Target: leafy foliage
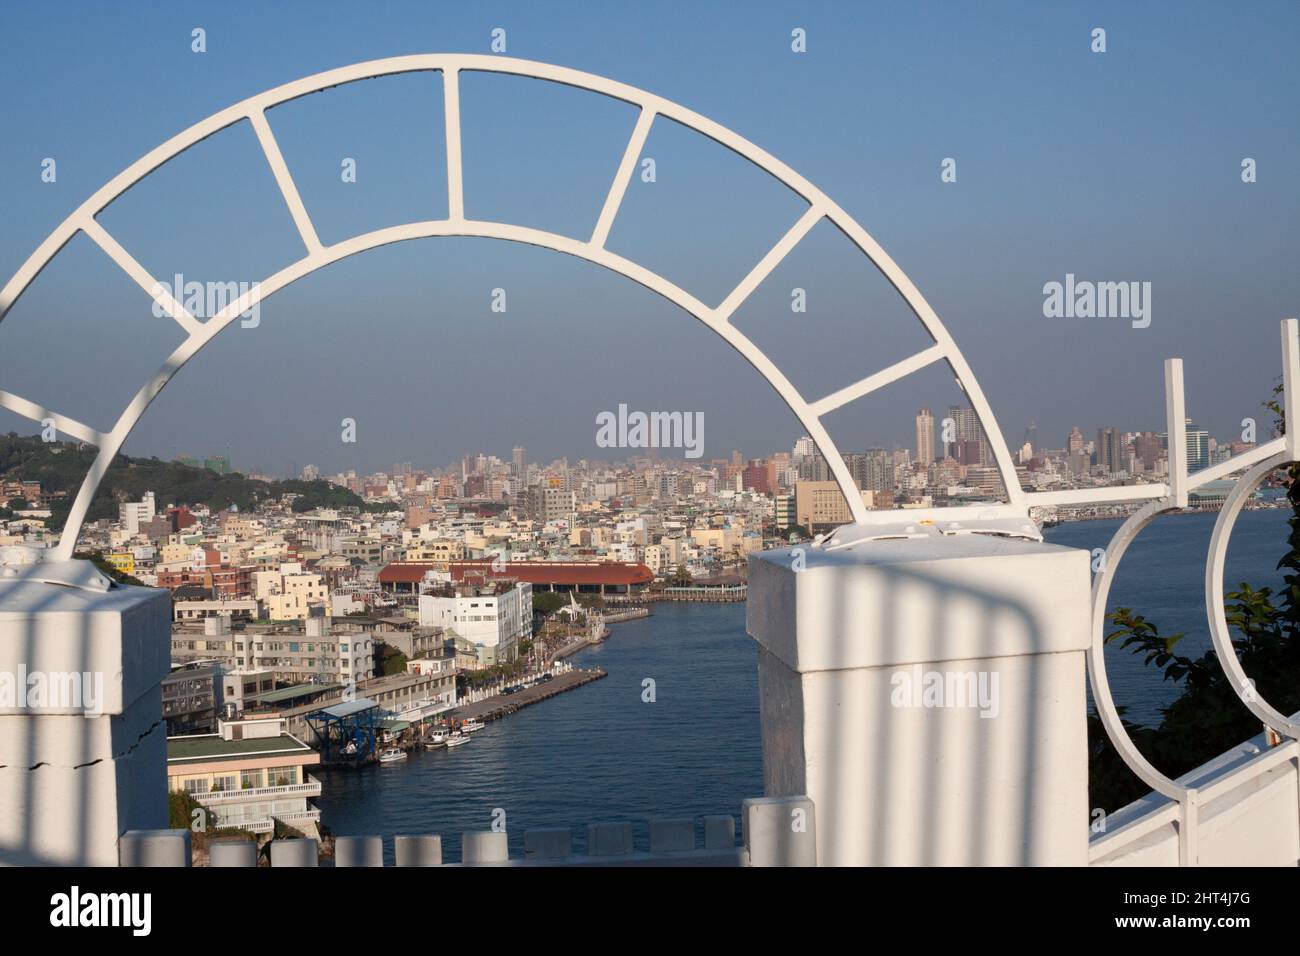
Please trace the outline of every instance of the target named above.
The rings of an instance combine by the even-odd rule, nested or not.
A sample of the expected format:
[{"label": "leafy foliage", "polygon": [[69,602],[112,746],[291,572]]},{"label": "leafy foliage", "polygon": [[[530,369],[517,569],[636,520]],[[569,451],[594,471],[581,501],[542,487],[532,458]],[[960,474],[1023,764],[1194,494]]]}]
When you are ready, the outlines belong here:
[{"label": "leafy foliage", "polygon": [[557,592],[548,591],[546,592],[535,592],[532,597],[534,612],[546,617],[550,616],[569,603],[566,596]]},{"label": "leafy foliage", "polygon": [[83,552],[77,552],[73,557],[88,559],[95,565],[97,569],[118,584],[145,587],[144,583],[135,577],[119,571],[106,561],[101,550],[89,553]]},{"label": "leafy foliage", "polygon": [[[205,505],[214,511],[225,510],[234,505],[241,511],[275,501],[287,494],[296,495],[291,508],[299,513],[320,508],[355,508],[366,511],[385,510],[386,506],[368,505],[353,492],[322,480],[261,481],[236,473],[221,475],[209,469],[156,458],[134,458],[119,454],[114,458],[90,506],[86,520],[117,517],[119,501],[140,500],[147,491],[154,491],[160,506],[170,504],[191,506]],[[50,526],[60,527],[66,519],[76,493],[97,452],[89,445],[66,442],[44,442],[37,436],[21,436],[13,433],[0,436],[0,476],[10,479],[40,481],[43,492],[65,494],[52,501]]]},{"label": "leafy foliage", "polygon": [[381,641],[375,644],[375,656],[382,676],[387,676],[405,673],[407,658],[401,650]]}]

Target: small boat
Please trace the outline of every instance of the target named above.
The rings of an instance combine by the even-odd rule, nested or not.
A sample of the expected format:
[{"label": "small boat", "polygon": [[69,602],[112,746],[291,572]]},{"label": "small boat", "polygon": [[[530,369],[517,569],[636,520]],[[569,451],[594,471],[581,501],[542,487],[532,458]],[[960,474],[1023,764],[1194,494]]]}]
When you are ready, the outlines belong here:
[{"label": "small boat", "polygon": [[425,741],[424,745],[426,750],[434,750],[444,747],[447,743],[448,735],[442,731],[433,731]]},{"label": "small boat", "polygon": [[483,729],[485,725],[481,722],[475,719],[469,719],[462,722],[460,729],[464,733],[471,733]]},{"label": "small boat", "polygon": [[470,738],[466,735],[458,732],[452,734],[446,739],[445,746],[448,748],[453,748],[470,742]]},{"label": "small boat", "polygon": [[406,760],[408,755],[405,751],[397,748],[388,748],[379,752],[378,759],[379,763],[391,763]]}]

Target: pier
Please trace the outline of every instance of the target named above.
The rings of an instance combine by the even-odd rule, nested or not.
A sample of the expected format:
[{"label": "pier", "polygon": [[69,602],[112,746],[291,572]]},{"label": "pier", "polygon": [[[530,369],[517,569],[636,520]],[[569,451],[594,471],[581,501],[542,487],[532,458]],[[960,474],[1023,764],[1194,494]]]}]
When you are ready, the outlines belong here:
[{"label": "pier", "polygon": [[471,704],[455,708],[441,715],[451,721],[475,719],[485,722],[493,721],[531,705],[607,676],[603,669],[573,669],[554,677],[549,681],[541,682],[509,695],[502,694]]}]

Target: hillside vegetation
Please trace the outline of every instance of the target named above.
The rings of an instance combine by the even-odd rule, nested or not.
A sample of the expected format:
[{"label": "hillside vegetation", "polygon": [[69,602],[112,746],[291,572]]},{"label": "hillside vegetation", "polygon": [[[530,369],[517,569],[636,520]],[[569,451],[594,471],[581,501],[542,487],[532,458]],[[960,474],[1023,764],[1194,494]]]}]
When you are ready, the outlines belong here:
[{"label": "hillside vegetation", "polygon": [[[154,491],[160,509],[169,504],[192,506],[205,505],[214,510],[227,510],[232,504],[244,511],[294,493],[293,511],[302,512],[319,508],[385,510],[385,506],[369,506],[355,493],[322,480],[261,481],[236,473],[220,475],[208,469],[155,458],[134,458],[120,454],[115,457],[91,505],[87,521],[117,517],[119,500],[139,501],[147,491]],[[0,436],[0,478],[39,481],[43,492],[67,492],[65,497],[52,502],[52,526],[60,527],[96,454],[94,447],[70,442],[44,442],[37,436],[20,436],[13,432]]]}]

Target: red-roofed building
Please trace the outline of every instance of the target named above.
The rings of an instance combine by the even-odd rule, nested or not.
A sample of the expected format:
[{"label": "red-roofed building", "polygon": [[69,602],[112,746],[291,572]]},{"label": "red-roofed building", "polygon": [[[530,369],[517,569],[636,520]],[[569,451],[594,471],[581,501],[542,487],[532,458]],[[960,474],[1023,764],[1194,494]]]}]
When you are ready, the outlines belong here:
[{"label": "red-roofed building", "polygon": [[[583,594],[623,595],[640,593],[654,581],[654,574],[642,563],[593,561],[585,562],[550,561],[532,561],[510,562],[499,570],[494,570],[492,560],[449,562],[452,583],[477,583],[493,579],[511,579],[532,584],[534,591],[576,592]],[[417,593],[426,572],[435,569],[435,564],[427,562],[390,563],[379,572],[379,582],[382,589],[391,593]]]},{"label": "red-roofed building", "polygon": [[643,590],[653,582],[655,576],[646,565],[640,563],[595,561],[579,562],[553,561],[532,561],[510,562],[500,571],[493,571],[491,560],[451,562],[449,568],[453,582],[485,580],[489,578],[510,578],[532,584],[535,591],[576,592],[586,594],[633,594]]}]

